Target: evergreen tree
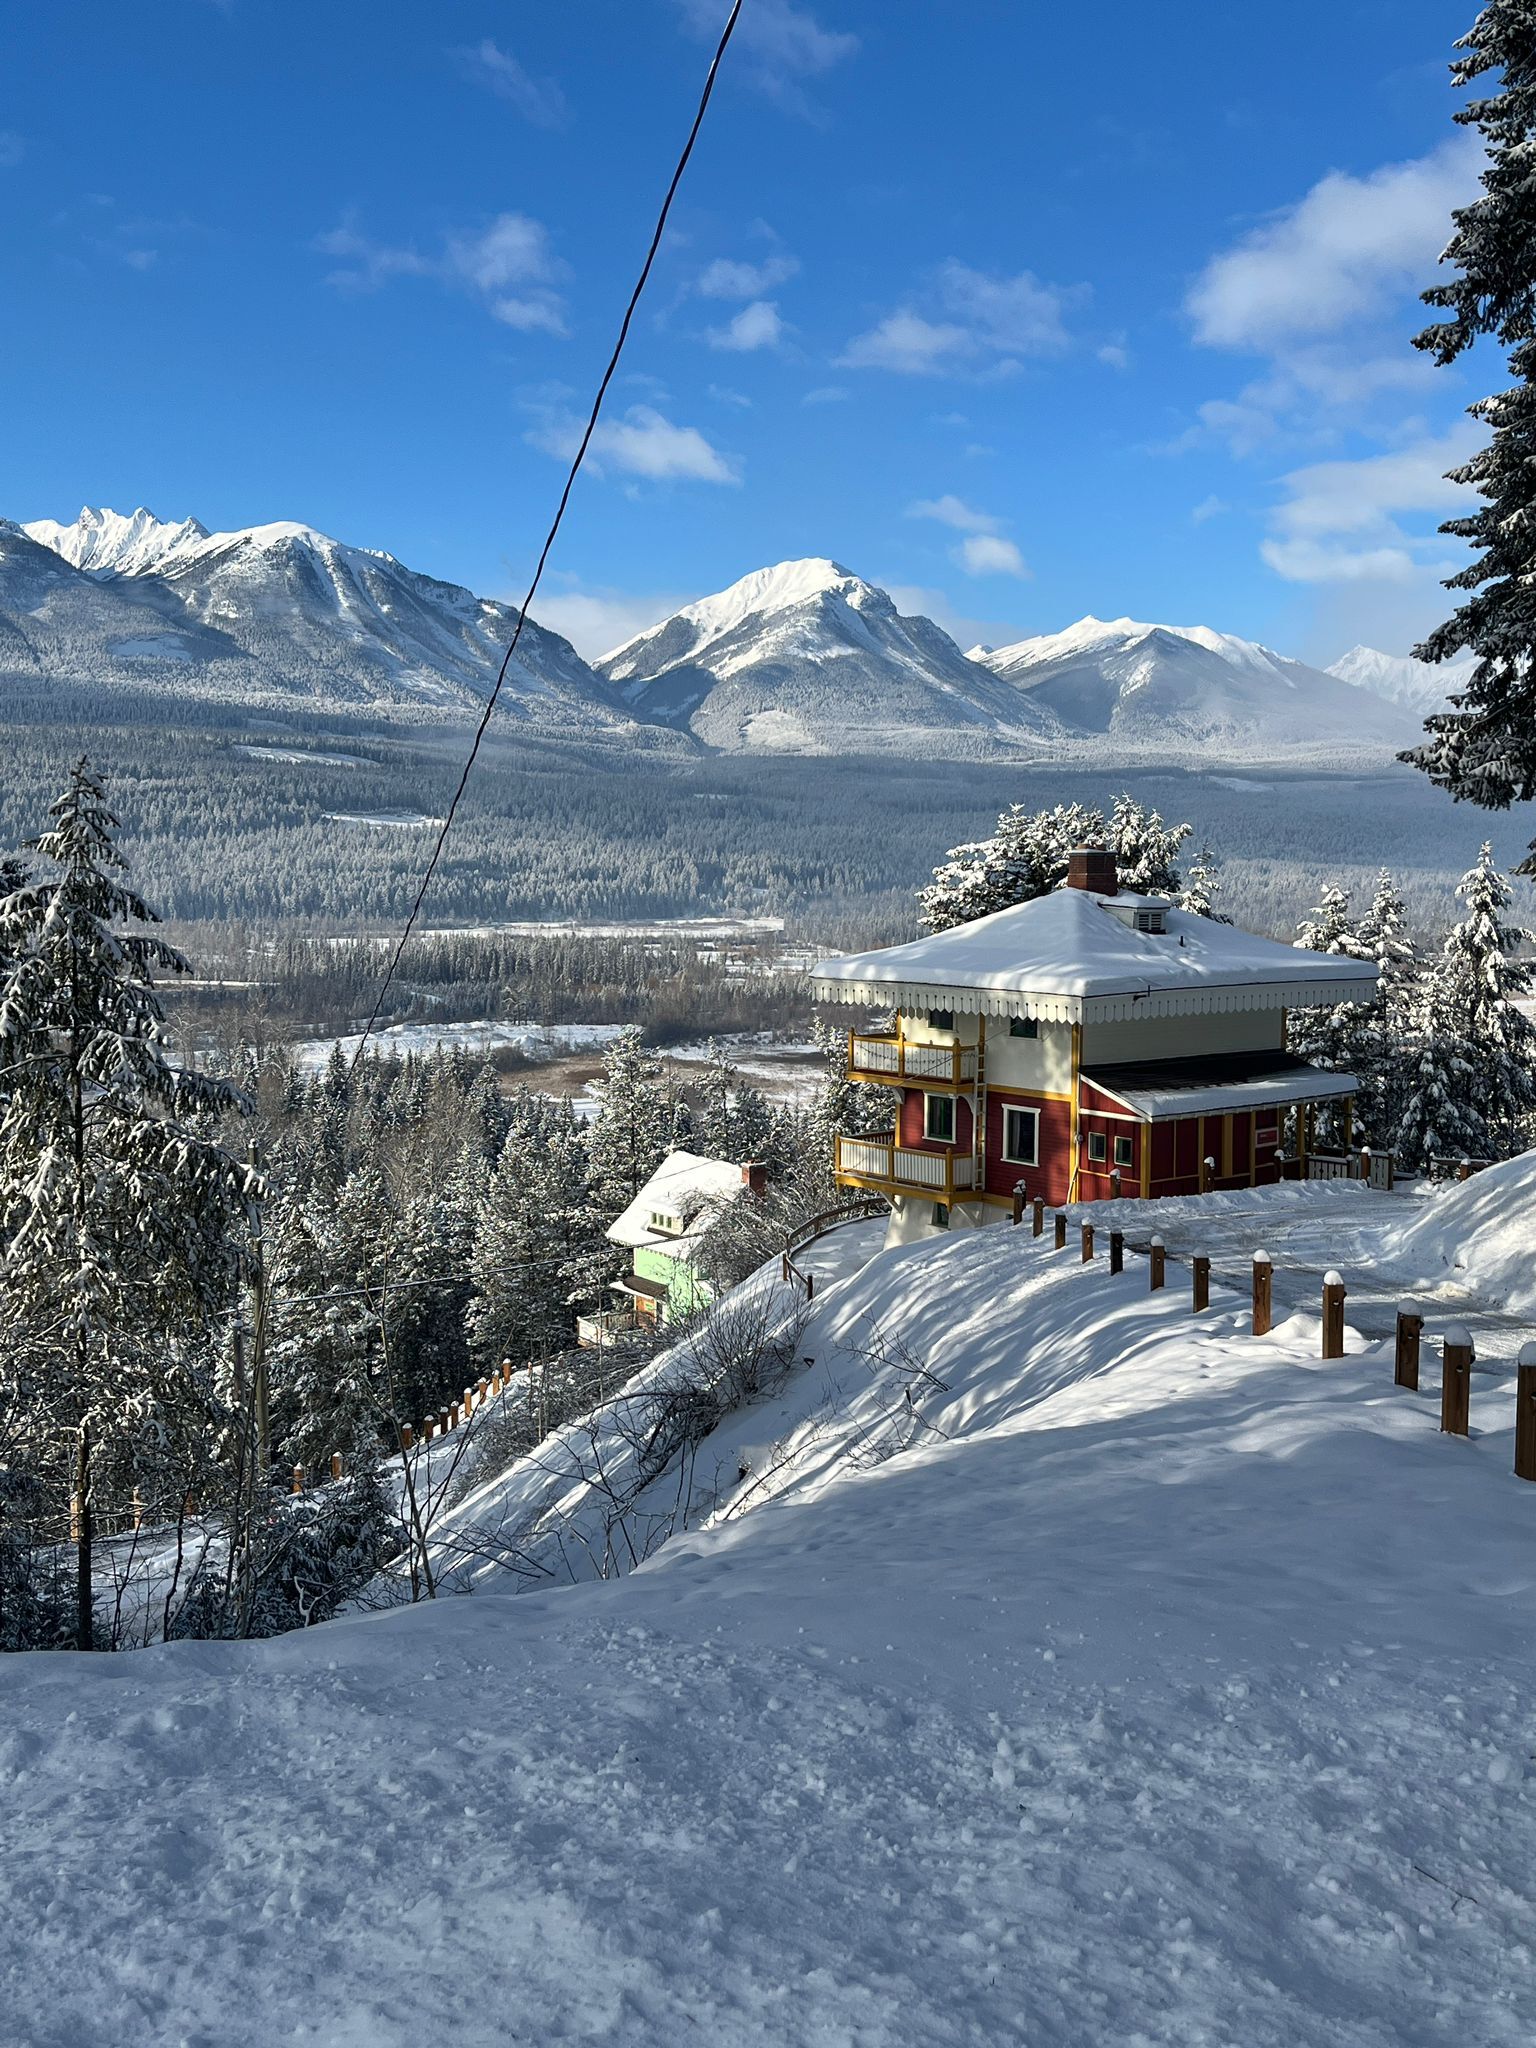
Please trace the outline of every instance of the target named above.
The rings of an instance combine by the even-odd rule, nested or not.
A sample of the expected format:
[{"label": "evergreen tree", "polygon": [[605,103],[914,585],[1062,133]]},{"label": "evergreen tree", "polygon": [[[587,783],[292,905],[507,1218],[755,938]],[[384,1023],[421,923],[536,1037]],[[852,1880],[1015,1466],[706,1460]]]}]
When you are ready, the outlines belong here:
[{"label": "evergreen tree", "polygon": [[1536,1109],[1536,1025],[1519,1003],[1536,985],[1536,962],[1516,958],[1518,948],[1531,944],[1536,935],[1505,920],[1512,894],[1485,842],[1477,865],[1458,883],[1457,894],[1465,906],[1463,918],[1447,935],[1437,980],[1436,1009],[1441,1021],[1465,1044],[1472,1069],[1467,1084],[1469,1106],[1487,1131],[1490,1151],[1505,1157],[1530,1143],[1532,1119]]},{"label": "evergreen tree", "polygon": [[131,1469],[134,1441],[184,1434],[188,1408],[201,1419],[209,1403],[206,1336],[236,1298],[236,1246],[259,1191],[259,1180],[217,1141],[217,1121],[247,1106],[234,1087],[172,1063],[154,976],[187,971],[183,956],[148,930],[156,915],[121,878],[125,870],[103,784],[81,760],[34,849],[57,874],[7,896],[0,946],[7,962],[0,992],[0,1061],[8,1080],[0,1111],[0,1235],[6,1247],[0,1305],[0,1371],[28,1370],[41,1403],[35,1428],[65,1437],[73,1446],[77,1566],[77,1640],[82,1649],[93,1645],[92,1558],[98,1475],[115,1461]]},{"label": "evergreen tree", "polygon": [[[1367,1011],[1363,1003],[1346,1001],[1335,1005],[1317,1005],[1293,1009],[1288,1016],[1287,1043],[1290,1050],[1319,1067],[1357,1074],[1369,1058]],[[1316,907],[1297,924],[1296,947],[1358,959],[1368,957],[1359,931],[1350,918],[1348,893],[1334,885],[1326,886]],[[1340,1112],[1328,1107],[1318,1112],[1323,1140],[1340,1146],[1344,1135]]]},{"label": "evergreen tree", "polygon": [[1176,899],[1178,909],[1227,925],[1233,921],[1215,907],[1215,900],[1221,886],[1219,877],[1220,859],[1209,847],[1205,846],[1194,856]]},{"label": "evergreen tree", "polygon": [[934,880],[919,892],[920,916],[926,930],[937,932],[1051,892],[1064,882],[1073,849],[1104,846],[1113,850],[1122,887],[1146,893],[1176,895],[1182,886],[1175,855],[1194,829],[1188,823],[1169,827],[1157,812],[1124,795],[1116,799],[1108,820],[1098,808],[1073,804],[1031,814],[1016,804],[1001,814],[992,837],[951,849],[947,860],[934,870]]},{"label": "evergreen tree", "polygon": [[1357,1104],[1362,1130],[1374,1143],[1399,1149],[1397,1133],[1405,1117],[1410,1076],[1410,1051],[1417,1045],[1423,969],[1407,923],[1404,905],[1389,872],[1381,870],[1371,905],[1354,932],[1362,955],[1375,961],[1378,969],[1377,993],[1360,1009],[1353,1052],[1362,1085]]},{"label": "evergreen tree", "polygon": [[593,1202],[608,1220],[616,1217],[634,1198],[666,1153],[674,1119],[672,1098],[664,1082],[659,1054],[644,1045],[639,1027],[627,1027],[605,1051],[603,1080],[598,1085],[601,1106],[590,1130],[589,1151]]},{"label": "evergreen tree", "polygon": [[1480,197],[1454,213],[1455,231],[1441,260],[1458,274],[1422,294],[1427,303],[1448,315],[1416,336],[1416,345],[1447,366],[1486,335],[1508,350],[1514,385],[1467,408],[1492,433],[1489,442],[1450,476],[1475,487],[1484,502],[1476,512],[1447,521],[1440,530],[1473,545],[1476,558],[1446,581],[1449,589],[1472,593],[1416,652],[1437,663],[1468,649],[1477,659],[1471,675],[1452,701],[1456,708],[1427,718],[1428,742],[1405,756],[1458,798],[1501,810],[1536,793],[1536,367],[1536,214],[1531,165],[1536,146],[1536,17],[1530,0],[1487,0],[1451,67],[1453,84],[1463,88],[1491,73],[1502,74],[1496,89],[1456,110],[1455,120],[1480,130],[1487,152]]}]

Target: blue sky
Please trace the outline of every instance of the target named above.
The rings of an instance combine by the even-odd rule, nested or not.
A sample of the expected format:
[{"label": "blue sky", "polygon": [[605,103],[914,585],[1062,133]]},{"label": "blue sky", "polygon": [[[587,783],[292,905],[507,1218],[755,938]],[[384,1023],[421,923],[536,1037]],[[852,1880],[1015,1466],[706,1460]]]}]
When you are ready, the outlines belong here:
[{"label": "blue sky", "polygon": [[[580,482],[538,614],[591,653],[766,561],[826,553],[932,613],[967,643],[1055,629],[1088,612],[1210,624],[1323,660],[1359,639],[1399,652],[1443,612],[1445,466],[1470,443],[1462,409],[1497,369],[1437,371],[1407,345],[1454,204],[1475,188],[1474,146],[1452,123],[1446,62],[1473,0],[1289,0],[1284,8],[1110,0],[1088,9],[1006,0],[750,0],[614,395],[596,470]],[[141,0],[12,12],[0,92],[1,515],[72,517],[84,501],[229,527],[294,517],[490,594],[519,595],[697,93],[724,0],[367,0]]]}]

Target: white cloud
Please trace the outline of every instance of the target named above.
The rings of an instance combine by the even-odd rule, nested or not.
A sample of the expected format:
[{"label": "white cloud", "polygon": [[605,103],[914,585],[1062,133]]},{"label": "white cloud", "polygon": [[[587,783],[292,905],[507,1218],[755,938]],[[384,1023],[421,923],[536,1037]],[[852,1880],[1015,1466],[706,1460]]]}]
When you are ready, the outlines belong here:
[{"label": "white cloud", "polygon": [[[608,468],[654,481],[679,479],[734,485],[741,481],[737,468],[694,427],[677,425],[651,406],[634,405],[620,419],[600,422],[591,440],[587,464],[599,473]],[[525,437],[534,447],[569,462],[580,442],[581,421],[562,407],[534,404],[541,416]]]},{"label": "white cloud", "polygon": [[697,280],[695,288],[700,296],[722,299],[758,299],[797,274],[800,267],[798,260],[785,252],[769,256],[759,263],[720,258],[708,264]]},{"label": "white cloud", "polygon": [[966,533],[992,534],[998,531],[1001,522],[991,515],[981,512],[953,494],[945,494],[936,499],[915,501],[907,509],[907,516],[935,520]]},{"label": "white cloud", "polygon": [[1460,135],[1422,159],[1385,166],[1363,177],[1332,171],[1296,202],[1210,261],[1188,295],[1197,340],[1210,345],[1264,352],[1297,338],[1329,333],[1380,310],[1393,296],[1427,283],[1451,229],[1450,211],[1474,196],[1481,149],[1475,141]]},{"label": "white cloud", "polygon": [[1362,459],[1321,462],[1295,470],[1281,480],[1287,495],[1271,514],[1271,531],[1260,547],[1264,561],[1287,581],[1306,583],[1370,580],[1408,582],[1445,571],[1446,540],[1433,531],[1414,530],[1403,522],[1416,514],[1420,527],[1465,505],[1468,488],[1447,482],[1445,472],[1463,462],[1481,437],[1475,428],[1459,426],[1443,436],[1422,438],[1399,449]]},{"label": "white cloud", "polygon": [[978,533],[970,535],[954,550],[954,558],[967,574],[975,577],[1003,575],[1025,579],[1030,573],[1018,548],[1010,539],[993,534]]},{"label": "white cloud", "polygon": [[825,385],[812,388],[803,395],[801,403],[808,406],[839,403],[847,400],[850,394],[845,387],[833,385]]},{"label": "white cloud", "polygon": [[555,285],[566,269],[551,253],[547,230],[539,222],[519,212],[505,212],[481,229],[450,232],[439,255],[427,256],[413,245],[398,246],[373,241],[348,222],[316,239],[317,250],[341,260],[325,281],[343,291],[375,291],[398,277],[426,277],[471,291],[497,321],[518,330],[565,334],[564,302]]},{"label": "white cloud", "polygon": [[583,587],[578,578],[566,578],[566,588],[542,591],[535,607],[539,623],[566,636],[586,660],[595,661],[629,639],[665,620],[700,593],[664,593],[648,595],[599,586]]},{"label": "white cloud", "polygon": [[[859,49],[858,36],[823,26],[809,9],[792,4],[792,0],[750,0],[741,15],[733,45],[742,70],[754,85],[787,111],[806,117],[815,117],[819,109],[805,91],[803,81],[821,77]],[[686,27],[700,39],[715,44],[724,23],[725,10],[718,0],[677,0]]]},{"label": "white cloud", "polygon": [[555,80],[534,78],[510,52],[504,50],[488,37],[474,47],[456,49],[452,54],[464,75],[494,93],[535,126],[552,129],[563,126],[569,116],[565,97]]},{"label": "white cloud", "polygon": [[707,387],[708,395],[717,402],[741,409],[753,409],[753,400],[747,395],[727,386],[712,383]]},{"label": "white cloud", "polygon": [[15,131],[7,130],[0,130],[0,169],[13,167],[21,161],[25,153],[25,142],[23,137]]},{"label": "white cloud", "polygon": [[776,304],[770,301],[755,301],[740,309],[724,327],[707,329],[706,338],[713,347],[727,351],[747,352],[776,347],[782,339],[786,329]]},{"label": "white cloud", "polygon": [[1010,276],[986,273],[953,259],[940,266],[923,293],[924,310],[908,303],[850,341],[838,361],[846,367],[887,369],[902,374],[932,374],[957,371],[1007,372],[1025,359],[1059,353],[1069,344],[1063,314],[1084,296],[1083,286],[1060,287],[1044,283],[1027,270]]},{"label": "white cloud", "polygon": [[1213,518],[1225,515],[1232,509],[1229,503],[1215,494],[1210,494],[1191,509],[1190,517],[1193,524],[1202,524]]},{"label": "white cloud", "polygon": [[1096,351],[1096,359],[1106,366],[1122,372],[1130,367],[1130,353],[1123,343],[1113,342],[1101,345]]}]

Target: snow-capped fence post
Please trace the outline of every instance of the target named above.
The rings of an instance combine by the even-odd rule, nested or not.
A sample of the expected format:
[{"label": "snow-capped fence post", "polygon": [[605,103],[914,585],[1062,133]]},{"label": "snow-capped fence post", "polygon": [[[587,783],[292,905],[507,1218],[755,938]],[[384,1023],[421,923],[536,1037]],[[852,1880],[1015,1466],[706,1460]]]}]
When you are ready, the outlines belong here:
[{"label": "snow-capped fence post", "polygon": [[305,1471],[303,1465],[296,1463],[292,1469],[291,1492],[296,1495],[303,1493],[304,1487]]},{"label": "snow-capped fence post", "polygon": [[1322,1327],[1321,1356],[1327,1360],[1344,1356],[1344,1307],[1346,1291],[1342,1275],[1331,1268],[1324,1276],[1322,1295]]},{"label": "snow-capped fence post", "polygon": [[448,1420],[446,1425],[450,1430],[458,1427],[460,1419],[460,1406],[458,1402],[452,1402],[447,1411]]},{"label": "snow-capped fence post", "polygon": [[1067,1217],[1065,1211],[1059,1210],[1055,1213],[1054,1226],[1054,1248],[1059,1249],[1065,1248],[1067,1240]]},{"label": "snow-capped fence post", "polygon": [[1470,1432],[1470,1384],[1473,1350],[1470,1335],[1463,1325],[1453,1324],[1446,1327],[1443,1342],[1442,1400],[1441,1431],[1445,1433],[1467,1436]]},{"label": "snow-capped fence post", "polygon": [[488,1389],[488,1381],[483,1378],[478,1381],[477,1400],[477,1405],[483,1405],[487,1399]]},{"label": "snow-capped fence post", "polygon": [[1216,1174],[1216,1162],[1213,1156],[1206,1156],[1201,1163],[1199,1190],[1202,1194],[1209,1191]]},{"label": "snow-capped fence post", "polygon": [[1526,1343],[1519,1351],[1517,1361],[1515,1448],[1514,1468],[1516,1477],[1536,1482],[1536,1343]]},{"label": "snow-capped fence post", "polygon": [[1112,1274],[1122,1274],[1124,1264],[1124,1233],[1117,1229],[1111,1231],[1109,1242],[1109,1269]]},{"label": "snow-capped fence post", "polygon": [[330,1476],[333,1481],[339,1481],[343,1475],[343,1458],[341,1452],[332,1452],[330,1459]]},{"label": "snow-capped fence post", "polygon": [[1191,1260],[1192,1288],[1192,1311],[1197,1313],[1207,1310],[1209,1306],[1210,1274],[1210,1258],[1205,1255],[1195,1255]]},{"label": "snow-capped fence post", "polygon": [[1012,1224],[1016,1227],[1022,1223],[1026,1197],[1026,1190],[1023,1182],[1017,1182],[1014,1187],[1012,1195]]},{"label": "snow-capped fence post", "polygon": [[1084,1222],[1081,1227],[1081,1258],[1083,1263],[1091,1262],[1094,1257],[1094,1242],[1095,1238],[1094,1227],[1091,1222]]},{"label": "snow-capped fence post", "polygon": [[1122,1192],[1122,1174],[1120,1168],[1113,1168],[1110,1175],[1111,1191],[1111,1199],[1119,1199]]},{"label": "snow-capped fence post", "polygon": [[439,1410],[437,1421],[439,1435],[447,1432],[450,1426],[450,1409],[445,1406]]},{"label": "snow-capped fence post", "polygon": [[1036,1196],[1033,1201],[1032,1208],[1032,1235],[1037,1238],[1043,1234],[1044,1226],[1044,1203],[1043,1198]]},{"label": "snow-capped fence post", "polygon": [[408,1452],[413,1448],[414,1434],[412,1425],[408,1422],[401,1424],[399,1432],[400,1447],[403,1452]]},{"label": "snow-capped fence post", "polygon": [[1149,1248],[1149,1277],[1150,1291],[1156,1291],[1165,1287],[1166,1275],[1166,1255],[1164,1243],[1160,1236],[1153,1236]]},{"label": "snow-capped fence post", "polygon": [[1270,1334],[1272,1328],[1273,1268],[1269,1253],[1261,1249],[1254,1252],[1252,1263],[1252,1335],[1259,1336]]},{"label": "snow-capped fence post", "polygon": [[1420,1345],[1423,1327],[1423,1318],[1410,1303],[1401,1303],[1396,1316],[1394,1384],[1417,1392],[1419,1385]]}]

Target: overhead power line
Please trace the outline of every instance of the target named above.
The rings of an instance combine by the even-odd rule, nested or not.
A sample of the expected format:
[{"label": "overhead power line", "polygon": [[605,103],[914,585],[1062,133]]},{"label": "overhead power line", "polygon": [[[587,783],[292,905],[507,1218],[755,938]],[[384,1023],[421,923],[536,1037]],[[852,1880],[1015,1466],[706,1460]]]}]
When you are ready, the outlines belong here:
[{"label": "overhead power line", "polygon": [[462,798],[561,525],[577,477],[594,434],[608,389],[616,372],[639,303],[659,249],[674,200],[701,129],[722,60],[737,25],[744,0],[734,0],[712,58],[688,135],[670,180],[642,266],[622,318],[618,336],[600,382],[500,669],[479,721],[459,781],[440,828],[409,913],[396,944],[353,1059],[354,1068],[373,1033],[438,866]]}]

